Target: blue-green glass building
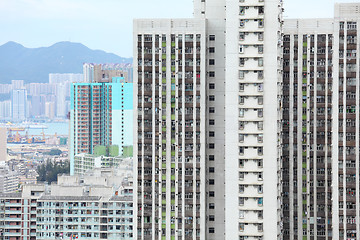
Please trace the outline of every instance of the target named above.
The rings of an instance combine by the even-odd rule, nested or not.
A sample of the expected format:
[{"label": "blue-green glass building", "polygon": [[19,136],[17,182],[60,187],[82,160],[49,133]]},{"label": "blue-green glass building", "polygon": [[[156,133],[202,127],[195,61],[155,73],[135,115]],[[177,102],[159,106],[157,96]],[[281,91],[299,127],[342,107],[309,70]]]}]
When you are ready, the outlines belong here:
[{"label": "blue-green glass building", "polygon": [[94,154],[94,150],[95,146],[108,146],[115,145],[119,146],[119,155],[121,155],[124,146],[129,146],[133,144],[133,83],[129,82],[122,76],[107,77],[106,79],[97,80],[93,82],[79,83],[73,83],[71,89],[70,128],[70,173],[74,175],[74,156],[81,153]]}]

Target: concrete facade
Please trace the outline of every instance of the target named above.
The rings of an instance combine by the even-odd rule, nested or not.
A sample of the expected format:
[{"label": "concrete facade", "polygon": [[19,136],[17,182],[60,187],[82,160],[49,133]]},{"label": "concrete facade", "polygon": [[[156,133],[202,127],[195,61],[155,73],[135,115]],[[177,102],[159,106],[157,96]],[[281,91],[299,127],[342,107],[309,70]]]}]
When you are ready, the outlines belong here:
[{"label": "concrete facade", "polygon": [[71,174],[74,173],[74,156],[81,153],[94,154],[94,147],[98,145],[105,146],[115,145],[119,146],[120,152],[120,156],[123,150],[123,146],[132,145],[133,137],[132,127],[133,127],[133,109],[132,105],[133,99],[133,83],[126,82],[120,72],[117,72],[117,76],[108,77],[104,72],[100,79],[96,79],[90,83],[73,83],[71,90],[70,129],[70,164]]},{"label": "concrete facade", "polygon": [[90,174],[83,176],[59,176],[57,184],[48,185],[44,184],[30,185],[25,185],[22,190],[22,193],[10,194],[0,194],[0,238],[9,240],[24,239],[30,240],[37,239],[133,239],[133,220],[132,183],[132,179],[126,177],[111,169],[96,169]]},{"label": "concrete facade", "polygon": [[351,240],[360,239],[359,233],[359,121],[359,45],[360,3],[355,3],[341,4],[335,4],[335,19],[294,19],[286,20],[284,25],[283,100],[283,174],[283,207],[284,239],[342,239]]}]

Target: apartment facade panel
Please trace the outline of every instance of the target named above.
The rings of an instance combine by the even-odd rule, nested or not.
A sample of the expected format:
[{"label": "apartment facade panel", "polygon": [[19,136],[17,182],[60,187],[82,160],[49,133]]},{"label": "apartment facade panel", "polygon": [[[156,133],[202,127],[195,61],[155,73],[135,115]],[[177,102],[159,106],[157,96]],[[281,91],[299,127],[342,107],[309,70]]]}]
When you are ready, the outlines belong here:
[{"label": "apartment facade panel", "polygon": [[135,141],[134,148],[135,170],[135,191],[138,197],[135,201],[135,213],[137,217],[135,237],[139,239],[205,239],[205,144],[205,57],[205,20],[180,20],[165,19],[161,20],[134,20],[134,39],[136,39],[134,46],[134,86],[134,94],[139,97],[134,99],[134,104],[137,108],[137,114],[133,116],[138,120],[134,131]]}]

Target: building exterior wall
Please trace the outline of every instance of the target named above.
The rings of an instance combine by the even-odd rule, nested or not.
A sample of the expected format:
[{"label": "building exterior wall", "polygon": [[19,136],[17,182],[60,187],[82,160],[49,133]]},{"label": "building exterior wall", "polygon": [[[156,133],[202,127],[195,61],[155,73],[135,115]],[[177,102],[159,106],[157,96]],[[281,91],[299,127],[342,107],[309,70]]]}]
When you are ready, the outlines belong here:
[{"label": "building exterior wall", "polygon": [[335,4],[335,19],[286,20],[284,27],[284,66],[283,79],[284,83],[283,94],[283,186],[284,239],[359,239],[358,231],[359,227],[359,139],[359,69],[358,65],[359,59],[358,28],[360,15],[358,10],[360,6],[358,3]]},{"label": "building exterior wall", "polygon": [[83,176],[59,176],[57,184],[48,185],[44,184],[28,185],[23,186],[22,193],[0,194],[0,239],[18,240],[55,239],[133,239],[133,221],[132,180],[120,174],[121,172],[110,169],[97,169]]},{"label": "building exterior wall", "polygon": [[139,217],[135,225],[135,239],[205,239],[205,195],[205,111],[206,107],[205,90],[205,54],[206,50],[205,21],[198,19],[165,19],[161,20],[134,20],[134,82],[135,86],[134,91],[134,106],[138,107],[134,115],[137,120],[134,130],[134,155],[135,163],[134,172],[135,186],[134,191],[136,196],[135,201],[135,216]]},{"label": "building exterior wall", "polygon": [[98,197],[41,197],[37,203],[37,224],[36,239],[64,239],[68,238],[77,239],[133,239],[133,208],[132,198],[120,197],[115,197],[109,201],[105,201]]},{"label": "building exterior wall", "polygon": [[21,121],[26,119],[27,115],[27,93],[26,89],[18,89],[16,90],[12,90],[11,98],[12,104],[12,119],[16,121]]},{"label": "building exterior wall", "polygon": [[36,240],[36,200],[29,198],[22,198],[21,194],[17,193],[13,194],[0,194],[0,238],[5,239],[14,240],[19,239]]},{"label": "building exterior wall", "polygon": [[81,153],[93,154],[94,147],[98,145],[107,146],[114,145],[118,145],[121,153],[124,145],[132,143],[132,133],[131,128],[133,124],[132,117],[132,88],[133,83],[126,83],[122,77],[114,77],[107,82],[79,83],[73,83],[71,91],[70,130],[70,163],[71,174],[74,174],[74,156]]}]

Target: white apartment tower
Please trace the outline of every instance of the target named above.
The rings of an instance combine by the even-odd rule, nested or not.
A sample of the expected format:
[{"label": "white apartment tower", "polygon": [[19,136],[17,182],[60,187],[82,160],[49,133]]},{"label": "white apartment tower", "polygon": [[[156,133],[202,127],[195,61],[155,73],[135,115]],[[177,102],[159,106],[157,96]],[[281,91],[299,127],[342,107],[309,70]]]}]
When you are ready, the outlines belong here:
[{"label": "white apartment tower", "polygon": [[137,217],[135,221],[134,234],[135,239],[206,239],[206,154],[206,143],[205,139],[206,127],[206,23],[204,19],[174,19],[149,20],[134,20],[134,95],[134,117],[137,121],[134,130],[134,197],[134,212]]},{"label": "white apartment tower", "polygon": [[296,19],[286,20],[284,25],[283,72],[283,114],[282,118],[283,132],[283,205],[284,239],[336,239],[351,240],[360,239],[359,190],[360,186],[359,145],[359,102],[360,98],[359,69],[359,37],[360,3],[335,4],[335,19]]},{"label": "white apartment tower", "polygon": [[134,24],[134,81],[138,86],[133,92],[139,96],[133,99],[137,108],[135,116],[139,122],[135,129],[134,158],[138,160],[135,169],[135,190],[138,194],[135,213],[138,217],[136,238],[164,239],[281,239],[281,196],[280,123],[282,32],[281,34],[282,1],[258,0],[225,1],[213,0],[202,1],[196,0],[194,4],[194,19],[183,20],[136,20]]}]

